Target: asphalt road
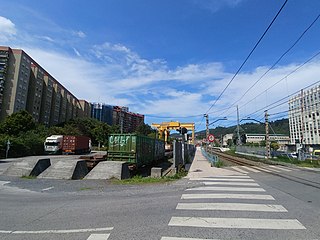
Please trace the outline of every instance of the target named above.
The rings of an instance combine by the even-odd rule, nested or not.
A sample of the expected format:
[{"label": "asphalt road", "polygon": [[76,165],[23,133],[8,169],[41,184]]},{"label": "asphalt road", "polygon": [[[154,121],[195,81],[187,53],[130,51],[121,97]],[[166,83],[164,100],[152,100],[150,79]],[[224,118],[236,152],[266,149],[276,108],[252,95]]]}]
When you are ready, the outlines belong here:
[{"label": "asphalt road", "polygon": [[[106,181],[70,180],[26,179],[0,176],[0,239],[11,240],[25,239],[44,240],[62,239],[71,240],[136,240],[150,240],[229,239],[266,239],[283,240],[320,239],[320,231],[319,227],[320,217],[320,173],[311,171],[296,170],[291,171],[265,172],[248,172],[247,177],[241,180],[241,176],[235,176],[235,181],[227,177],[215,179],[199,180],[192,181],[184,179],[168,184],[138,185],[113,185]],[[206,194],[218,194],[230,194],[270,196],[274,200],[247,198],[249,199],[217,198]]]}]

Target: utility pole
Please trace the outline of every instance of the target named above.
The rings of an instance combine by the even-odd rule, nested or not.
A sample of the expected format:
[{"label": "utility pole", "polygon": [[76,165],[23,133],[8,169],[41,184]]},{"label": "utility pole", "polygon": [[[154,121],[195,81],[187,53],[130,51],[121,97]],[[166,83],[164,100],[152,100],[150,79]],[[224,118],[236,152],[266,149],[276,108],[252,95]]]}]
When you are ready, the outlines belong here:
[{"label": "utility pole", "polygon": [[266,157],[267,159],[271,158],[270,149],[269,131],[268,113],[266,109],[265,111],[265,123],[266,139]]},{"label": "utility pole", "polygon": [[239,113],[238,104],[237,107],[237,139],[238,137],[237,145],[241,145],[240,132],[240,126]]},{"label": "utility pole", "polygon": [[208,141],[208,137],[210,133],[209,132],[209,118],[208,114],[204,114],[204,116],[206,119],[206,141]]}]

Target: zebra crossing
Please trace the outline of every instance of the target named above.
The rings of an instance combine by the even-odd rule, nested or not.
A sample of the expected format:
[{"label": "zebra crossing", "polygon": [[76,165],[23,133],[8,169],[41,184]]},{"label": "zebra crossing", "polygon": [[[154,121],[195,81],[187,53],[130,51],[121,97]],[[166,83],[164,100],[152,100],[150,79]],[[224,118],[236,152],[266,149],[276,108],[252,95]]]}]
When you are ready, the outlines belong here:
[{"label": "zebra crossing", "polygon": [[108,239],[110,235],[111,234],[91,234],[87,240],[108,240]]},{"label": "zebra crossing", "polygon": [[242,174],[257,173],[265,172],[270,173],[279,173],[295,171],[299,171],[299,169],[291,168],[283,166],[265,165],[261,165],[263,166],[249,166],[251,167],[245,166],[239,166],[227,167],[226,169],[232,170]]},{"label": "zebra crossing", "polygon": [[[307,229],[298,219],[287,218],[283,215],[279,216],[278,214],[288,214],[288,211],[283,205],[277,204],[275,198],[267,193],[268,192],[247,175],[234,175],[232,176],[217,176],[209,178],[194,178],[189,180],[201,182],[203,186],[190,187],[182,194],[180,202],[177,205],[175,213],[171,218],[168,224],[169,228],[181,228],[181,231],[172,231],[176,233],[179,232],[179,236],[162,236],[161,240],[224,240],[220,235],[213,239],[203,238],[190,238],[190,234],[183,237],[184,229],[189,228],[195,228],[212,229],[212,234],[208,237],[214,237],[217,229],[240,229],[243,231],[248,230],[278,230],[287,231],[292,230],[299,231]],[[258,217],[239,217],[239,212],[244,212],[260,214],[261,213],[266,214]],[[269,213],[271,218],[262,217]],[[229,239],[230,235],[225,238]]]}]

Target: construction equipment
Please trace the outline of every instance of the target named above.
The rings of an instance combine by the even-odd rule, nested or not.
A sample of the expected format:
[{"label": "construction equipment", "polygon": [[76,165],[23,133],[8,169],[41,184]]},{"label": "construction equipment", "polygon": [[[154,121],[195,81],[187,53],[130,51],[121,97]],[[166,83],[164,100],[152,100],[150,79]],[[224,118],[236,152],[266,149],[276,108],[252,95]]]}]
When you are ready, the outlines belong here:
[{"label": "construction equipment", "polygon": [[151,127],[157,128],[159,138],[161,139],[164,134],[164,139],[166,143],[168,142],[168,138],[170,134],[170,130],[174,130],[181,131],[181,129],[185,128],[186,129],[192,131],[192,144],[194,144],[195,136],[195,124],[193,123],[181,123],[177,121],[176,122],[173,121],[169,122],[163,122],[159,124],[157,123],[152,123]]}]

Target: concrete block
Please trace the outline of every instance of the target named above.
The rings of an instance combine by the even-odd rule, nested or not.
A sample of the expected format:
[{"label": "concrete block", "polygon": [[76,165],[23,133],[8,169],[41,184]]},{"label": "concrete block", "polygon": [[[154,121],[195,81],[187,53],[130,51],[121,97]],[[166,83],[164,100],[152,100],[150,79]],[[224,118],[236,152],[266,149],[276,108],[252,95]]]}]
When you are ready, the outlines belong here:
[{"label": "concrete block", "polygon": [[120,180],[130,178],[130,174],[129,170],[128,165],[126,162],[116,161],[106,161],[102,162],[99,162],[89,173],[85,178],[86,179],[110,179],[115,178]]},{"label": "concrete block", "polygon": [[12,176],[16,176],[20,177],[25,176],[37,176],[47,169],[51,164],[51,163],[49,158],[44,159],[31,158],[27,159],[23,159],[22,161],[13,163],[3,174],[5,175]]},{"label": "concrete block", "polygon": [[157,167],[153,167],[152,169],[151,167],[151,177],[156,178],[161,178],[162,176],[162,168]]},{"label": "concrete block", "polygon": [[88,169],[84,160],[74,159],[70,160],[70,159],[66,160],[64,159],[52,164],[52,166],[38,176],[38,178],[59,179],[80,179],[84,177],[88,172]]}]

